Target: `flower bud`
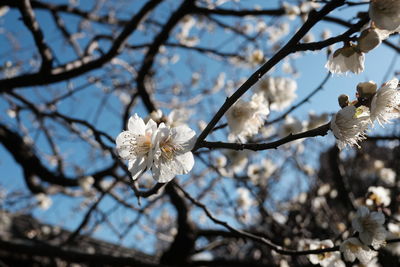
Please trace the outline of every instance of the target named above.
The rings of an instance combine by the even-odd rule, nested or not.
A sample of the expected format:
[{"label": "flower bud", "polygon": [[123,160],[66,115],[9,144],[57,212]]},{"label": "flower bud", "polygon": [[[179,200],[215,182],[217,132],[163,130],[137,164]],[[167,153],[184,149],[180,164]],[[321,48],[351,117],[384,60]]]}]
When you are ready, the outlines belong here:
[{"label": "flower bud", "polygon": [[358,40],[358,42],[357,46],[360,51],[366,53],[370,51],[380,45],[382,41],[381,36],[377,29],[369,28],[362,32]]},{"label": "flower bud", "polygon": [[371,81],[367,82],[358,83],[357,88],[358,97],[363,98],[369,98],[373,96],[376,92],[377,88],[377,84],[375,82]]}]

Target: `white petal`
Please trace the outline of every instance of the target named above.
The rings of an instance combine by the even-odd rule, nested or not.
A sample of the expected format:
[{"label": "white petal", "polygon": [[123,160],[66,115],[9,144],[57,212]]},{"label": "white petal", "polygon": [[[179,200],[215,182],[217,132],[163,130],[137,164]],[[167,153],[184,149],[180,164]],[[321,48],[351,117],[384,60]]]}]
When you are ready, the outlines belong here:
[{"label": "white petal", "polygon": [[150,118],[145,127],[145,132],[152,132],[156,131],[157,128],[157,124],[151,119]]},{"label": "white petal", "polygon": [[118,135],[116,139],[117,151],[120,157],[124,159],[130,159],[135,157],[135,155],[131,153],[132,149],[132,147],[130,143],[132,141],[133,135],[132,133],[128,131],[124,131]]},{"label": "white petal", "polygon": [[128,122],[128,130],[132,133],[136,135],[143,135],[145,134],[145,130],[146,128],[143,119],[141,118],[135,113],[133,116],[131,116]]},{"label": "white petal", "polygon": [[192,149],[196,140],[195,131],[185,125],[182,125],[171,129],[171,134],[174,141],[172,142],[175,144],[181,145],[184,150],[184,151],[188,151]]},{"label": "white petal", "polygon": [[130,160],[129,163],[128,168],[132,175],[132,179],[135,180],[146,170],[147,164],[145,156],[140,158],[136,158],[135,160]]}]

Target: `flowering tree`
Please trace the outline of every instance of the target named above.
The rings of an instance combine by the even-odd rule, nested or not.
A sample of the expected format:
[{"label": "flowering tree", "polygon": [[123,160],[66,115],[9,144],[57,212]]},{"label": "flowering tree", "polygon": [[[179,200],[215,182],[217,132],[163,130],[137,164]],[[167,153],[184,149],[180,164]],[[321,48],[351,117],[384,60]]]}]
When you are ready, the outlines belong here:
[{"label": "flowering tree", "polygon": [[64,265],[70,263],[98,265],[157,266],[161,265],[212,266],[396,266],[400,259],[399,160],[400,156],[398,119],[400,112],[398,69],[400,10],[400,0],[346,1],[342,0],[250,1],[206,0],[82,1],[2,0],[0,4],[1,49],[0,106],[2,110],[0,123],[1,161],[0,261],[10,266],[35,262],[41,265]]}]

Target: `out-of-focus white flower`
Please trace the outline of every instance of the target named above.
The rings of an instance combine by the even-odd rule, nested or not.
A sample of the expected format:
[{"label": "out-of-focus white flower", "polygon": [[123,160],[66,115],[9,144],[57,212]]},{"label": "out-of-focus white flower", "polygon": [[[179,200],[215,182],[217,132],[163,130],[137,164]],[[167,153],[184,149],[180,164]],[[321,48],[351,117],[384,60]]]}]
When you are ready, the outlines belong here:
[{"label": "out-of-focus white flower", "polygon": [[93,185],[95,181],[94,177],[90,176],[86,176],[79,179],[78,178],[78,182],[79,186],[84,190],[82,191],[89,192],[91,190],[92,186]]},{"label": "out-of-focus white flower", "polygon": [[319,3],[315,1],[304,1],[306,2],[302,2],[300,6],[300,9],[302,13],[308,13],[312,10],[316,9],[320,7],[320,3]]},{"label": "out-of-focus white flower", "polygon": [[199,41],[199,39],[197,37],[193,36],[189,36],[190,32],[190,31],[192,28],[196,23],[196,21],[192,16],[188,15],[184,17],[182,21],[181,30],[176,36],[176,37],[180,43],[190,47],[195,46]]},{"label": "out-of-focus white flower", "polygon": [[377,252],[372,250],[367,246],[364,244],[362,244],[358,238],[351,237],[343,242],[340,246],[340,250],[343,254],[344,257],[346,261],[352,262],[357,258],[363,264],[367,264],[372,258],[377,256]]},{"label": "out-of-focus white flower", "polygon": [[238,150],[229,150],[225,153],[228,160],[229,160],[229,164],[227,165],[227,169],[231,169],[235,173],[239,173],[243,171],[245,167],[248,162],[248,159],[250,151],[248,150],[236,151]]},{"label": "out-of-focus white flower", "polygon": [[278,134],[282,138],[287,136],[291,134],[295,134],[300,132],[303,130],[303,126],[302,122],[293,117],[289,116],[287,116],[284,123],[280,128]]},{"label": "out-of-focus white flower", "polygon": [[[311,254],[307,255],[308,258],[312,264],[319,264],[324,267],[334,267],[332,266],[339,267],[345,267],[345,265],[343,261],[341,261],[339,252],[324,252],[326,253],[316,254]],[[309,245],[309,249],[312,250],[330,248],[334,246],[333,242],[330,240],[323,240],[321,241],[312,241]]]},{"label": "out-of-focus white flower", "polygon": [[371,123],[369,115],[369,110],[366,106],[361,106],[357,108],[354,106],[348,106],[343,108],[338,112],[334,116],[330,124],[330,127],[334,135],[338,141],[338,146],[340,150],[347,146],[354,146],[354,145],[359,147],[358,143],[366,138],[365,133]]},{"label": "out-of-focus white flower", "polygon": [[248,166],[247,173],[248,176],[253,183],[257,185],[265,185],[269,177],[276,171],[277,167],[271,160],[267,159],[263,159],[260,164],[251,164]]},{"label": "out-of-focus white flower", "polygon": [[367,189],[369,193],[366,202],[366,204],[370,206],[374,205],[379,206],[385,206],[383,207],[389,206],[391,201],[390,194],[390,190],[380,186],[376,187],[375,186],[371,186]]},{"label": "out-of-focus white flower", "polygon": [[314,129],[327,123],[329,119],[329,115],[327,113],[323,113],[320,115],[316,114],[313,112],[309,112],[309,119],[307,125],[307,129],[309,130]]},{"label": "out-of-focus white flower", "polygon": [[376,93],[372,99],[371,106],[371,121],[377,120],[381,127],[385,123],[389,123],[391,119],[398,118],[400,114],[396,109],[400,104],[400,90],[397,89],[399,82],[398,78],[394,78],[387,82],[379,89],[378,89]]},{"label": "out-of-focus white flower", "polygon": [[242,208],[244,210],[248,210],[253,204],[253,200],[250,195],[250,193],[248,189],[243,187],[239,187],[236,191],[237,196],[236,201],[238,206]]},{"label": "out-of-focus white flower", "polygon": [[191,150],[193,147],[195,140],[195,132],[186,125],[170,128],[165,125],[166,124],[161,123],[158,128],[157,139],[154,155],[154,164],[152,167],[153,178],[160,183],[166,183],[173,179],[177,175],[186,174],[194,167],[194,159]]},{"label": "out-of-focus white flower", "polygon": [[128,131],[124,131],[118,135],[116,139],[117,151],[121,158],[129,161],[128,168],[132,175],[132,179],[136,180],[146,169],[150,169],[152,165],[154,156],[154,148],[156,144],[157,131],[157,124],[151,119],[145,124],[143,120],[136,113],[129,119],[128,126]]},{"label": "out-of-focus white flower", "polygon": [[382,168],[378,170],[378,177],[389,185],[394,185],[396,178],[396,173],[393,169],[389,168]]},{"label": "out-of-focus white flower", "polygon": [[252,52],[250,56],[250,60],[249,60],[251,65],[258,65],[264,62],[264,54],[262,50],[258,49],[257,49],[253,51]]},{"label": "out-of-focus white flower", "polygon": [[240,99],[227,111],[226,115],[229,128],[232,135],[242,140],[248,137],[258,133],[259,129],[264,123],[264,121],[269,113],[269,109],[262,94],[254,94],[251,101],[247,102]]},{"label": "out-of-focus white flower", "polygon": [[[392,223],[388,223],[388,232],[387,239],[393,239],[400,238],[400,228],[399,224]],[[399,256],[400,256],[400,244],[399,242],[395,242],[393,243],[388,243],[385,249],[389,250],[392,254]]]},{"label": "out-of-focus white flower", "polygon": [[352,46],[348,46],[339,49],[330,55],[328,61],[325,66],[331,73],[339,74],[346,73],[349,71],[357,74],[361,73],[364,69],[364,65],[365,57],[364,53],[360,52]]},{"label": "out-of-focus white flower", "polygon": [[36,194],[35,197],[40,208],[40,209],[45,210],[49,209],[49,208],[52,204],[52,200],[48,195],[43,193],[38,193],[40,194]]},{"label": "out-of-focus white flower", "polygon": [[295,92],[297,89],[297,84],[295,80],[289,78],[281,77],[267,77],[258,81],[254,91],[263,93],[266,100],[269,102],[271,110],[275,110],[279,111],[289,106],[297,96]]},{"label": "out-of-focus white flower", "polygon": [[267,27],[266,31],[268,34],[268,36],[269,42],[274,43],[278,41],[285,36],[290,32],[290,24],[285,22],[280,24]]},{"label": "out-of-focus white flower", "polygon": [[385,221],[385,217],[383,213],[379,211],[377,212],[370,212],[366,206],[360,206],[357,211],[355,218],[352,221],[352,227],[359,233],[359,237],[362,242],[367,246],[372,245],[376,249],[380,247],[385,244],[386,231],[383,225]]},{"label": "out-of-focus white flower", "polygon": [[370,5],[369,11],[369,15],[371,19],[378,28],[391,31],[400,31],[400,1],[396,0],[371,0]]},{"label": "out-of-focus white flower", "polygon": [[297,5],[293,5],[286,2],[283,2],[282,4],[283,10],[284,8],[285,14],[290,18],[288,19],[294,20],[299,14],[300,16],[300,9]]}]

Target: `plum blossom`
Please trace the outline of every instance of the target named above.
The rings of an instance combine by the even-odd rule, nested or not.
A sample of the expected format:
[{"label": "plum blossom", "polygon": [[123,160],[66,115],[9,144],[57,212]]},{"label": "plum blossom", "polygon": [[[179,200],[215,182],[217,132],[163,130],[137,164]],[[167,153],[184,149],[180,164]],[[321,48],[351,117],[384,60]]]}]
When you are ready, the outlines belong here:
[{"label": "plum blossom", "polygon": [[299,14],[300,16],[301,11],[299,7],[297,5],[293,5],[286,2],[283,2],[282,4],[283,10],[284,8],[285,13],[288,17],[290,20],[294,20]]},{"label": "plum blossom", "polygon": [[[323,252],[325,253],[317,254],[311,254],[307,255],[308,258],[312,264],[319,264],[324,267],[340,267],[345,266],[344,262],[340,259],[340,253],[338,252]],[[314,241],[313,239],[309,245],[309,249],[311,250],[322,249],[330,248],[334,246],[333,242],[330,240]]]},{"label": "plum blossom", "polygon": [[386,30],[395,32],[396,31],[400,31],[400,1],[396,0],[371,0],[369,10],[369,15],[371,19],[378,28]]},{"label": "plum blossom", "polygon": [[40,208],[40,209],[45,210],[49,209],[49,208],[52,204],[52,200],[47,194],[43,193],[34,194],[37,201],[38,205]]},{"label": "plum blossom", "polygon": [[158,126],[157,141],[154,156],[154,164],[152,168],[153,178],[160,183],[166,183],[173,179],[175,175],[186,174],[194,167],[194,161],[193,154],[191,153],[195,140],[195,132],[187,126],[184,125],[171,128],[162,123]]},{"label": "plum blossom", "polygon": [[354,145],[359,147],[358,143],[366,138],[365,133],[371,123],[369,115],[369,110],[366,106],[361,106],[357,108],[354,106],[346,106],[336,113],[331,121],[330,126],[331,129],[338,142],[338,146],[340,150],[341,150],[347,146],[354,146]]},{"label": "plum blossom", "polygon": [[366,200],[366,204],[370,206],[374,205],[378,206],[382,206],[386,207],[390,205],[391,201],[390,194],[390,190],[380,186],[376,187],[371,185],[368,189],[368,196]]},{"label": "plum blossom", "polygon": [[365,244],[361,243],[359,239],[354,237],[351,237],[343,242],[340,246],[340,250],[343,254],[345,260],[351,262],[353,262],[356,258],[364,265],[371,261],[372,258],[376,257],[378,253],[377,252],[372,250],[367,246]]},{"label": "plum blossom", "polygon": [[385,83],[381,88],[377,90],[376,94],[373,96],[371,104],[371,121],[377,120],[381,127],[385,123],[389,123],[391,119],[398,118],[400,114],[398,108],[400,104],[400,90],[397,89],[399,82],[398,78],[393,78],[393,79]]},{"label": "plum blossom", "polygon": [[238,206],[247,211],[253,204],[253,201],[251,197],[250,192],[247,188],[243,187],[239,187],[236,191],[237,196],[236,201]]},{"label": "plum blossom", "polygon": [[267,159],[263,159],[260,164],[251,164],[248,166],[247,173],[248,176],[253,183],[257,185],[265,186],[266,182],[271,175],[276,171],[277,167],[271,160]]},{"label": "plum blossom", "polygon": [[325,66],[331,73],[339,74],[346,73],[349,71],[357,74],[361,73],[364,69],[364,65],[365,57],[364,53],[360,51],[354,46],[346,46],[339,49],[330,55],[328,61]]},{"label": "plum blossom", "polygon": [[148,120],[147,124],[136,114],[129,119],[128,126],[128,130],[119,134],[116,139],[117,149],[119,156],[123,159],[128,160],[128,168],[132,175],[132,180],[136,179],[147,170],[151,170],[154,178],[157,182],[162,183],[168,182],[176,176],[174,175],[186,174],[193,168],[194,162],[193,156],[191,152],[195,141],[195,132],[186,125],[182,125],[171,128],[163,123],[158,126],[152,119]]},{"label": "plum blossom", "polygon": [[359,237],[363,244],[368,245],[366,246],[372,245],[376,249],[377,249],[385,244],[386,231],[383,225],[385,221],[385,217],[383,213],[379,211],[380,212],[370,212],[366,206],[360,206],[357,211],[355,218],[352,221],[352,227],[359,233]]},{"label": "plum blossom", "polygon": [[240,99],[230,108],[226,114],[228,125],[230,129],[231,135],[240,139],[241,140],[258,133],[259,129],[264,123],[265,118],[269,115],[269,109],[262,94],[254,94],[250,102],[247,102]]},{"label": "plum blossom", "polygon": [[267,77],[262,79],[256,84],[255,91],[263,93],[265,98],[270,104],[270,109],[273,110],[280,111],[289,106],[297,96],[295,92],[297,89],[297,84],[295,80],[289,78],[283,77]]},{"label": "plum blossom", "polygon": [[132,179],[136,180],[146,169],[150,169],[153,163],[154,153],[154,149],[156,144],[157,130],[157,124],[150,118],[146,125],[141,117],[135,114],[128,120],[128,130],[119,134],[116,139],[117,151],[120,157],[125,160],[128,160],[128,168],[132,175]]}]

